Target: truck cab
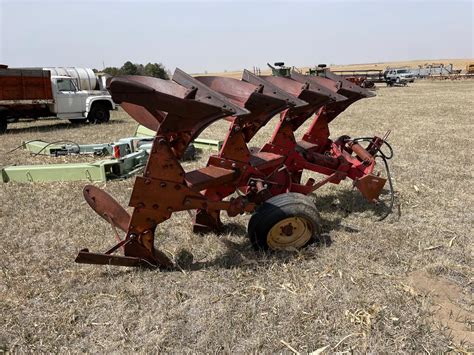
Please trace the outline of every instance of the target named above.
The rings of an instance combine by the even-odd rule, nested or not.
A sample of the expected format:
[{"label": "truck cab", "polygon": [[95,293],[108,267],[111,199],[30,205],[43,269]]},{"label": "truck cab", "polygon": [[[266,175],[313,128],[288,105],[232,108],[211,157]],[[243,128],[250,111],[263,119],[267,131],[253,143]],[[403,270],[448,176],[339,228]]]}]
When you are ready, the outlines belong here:
[{"label": "truck cab", "polygon": [[109,92],[100,85],[99,79],[91,69],[83,68],[68,68],[64,75],[51,75],[51,70],[32,68],[10,68],[6,65],[0,65],[0,134],[6,133],[8,124],[23,118],[29,118],[56,117],[69,120],[74,123],[84,122],[101,123],[109,121],[110,117],[110,110],[115,110],[115,105]]},{"label": "truck cab", "polygon": [[112,100],[110,94],[98,91],[92,91],[80,90],[78,86],[77,79],[67,76],[52,76],[51,79],[54,102],[49,108],[51,113],[55,114],[58,118],[67,119],[74,121],[84,121],[88,120],[93,123],[98,123],[107,122],[110,118],[110,110],[115,109],[115,105]]}]

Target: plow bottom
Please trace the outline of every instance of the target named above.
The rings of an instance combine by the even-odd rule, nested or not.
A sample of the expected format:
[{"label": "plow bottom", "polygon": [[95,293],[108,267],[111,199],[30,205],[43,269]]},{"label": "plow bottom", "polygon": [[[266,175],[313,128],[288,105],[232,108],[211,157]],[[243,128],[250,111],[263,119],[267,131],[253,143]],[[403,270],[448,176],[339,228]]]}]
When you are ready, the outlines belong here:
[{"label": "plow bottom", "polygon": [[[171,80],[130,76],[113,78],[108,85],[114,99],[138,122],[155,133],[143,176],[136,178],[129,204],[133,209],[131,215],[104,191],[90,185],[84,187],[84,197],[93,210],[111,225],[117,244],[105,253],[93,253],[86,249],[81,250],[75,261],[79,263],[147,267],[173,268],[173,263],[167,255],[154,247],[154,235],[158,225],[170,218],[174,212],[195,210],[194,232],[221,231],[220,211],[226,211],[230,218],[249,211],[253,213],[248,229],[250,239],[255,249],[290,250],[301,248],[320,235],[321,225],[315,204],[306,195],[328,183],[337,183],[348,177],[369,201],[376,200],[387,180],[373,174],[375,158],[386,138],[373,137],[366,149],[346,135],[333,142],[329,137],[329,122],[358,99],[371,96],[353,84],[330,75],[326,77],[309,77],[291,72],[291,78],[258,77],[244,70],[243,80],[217,77],[192,77],[177,68]],[[206,166],[186,173],[179,160],[188,146],[207,127],[217,120],[226,118],[230,123],[229,131],[217,155],[211,155]],[[281,116],[270,141],[260,149],[249,149],[250,140],[277,114]],[[302,141],[297,142],[294,133],[306,121],[312,117],[312,122]],[[300,180],[305,169],[325,176],[318,182],[311,177],[304,185]]]}]

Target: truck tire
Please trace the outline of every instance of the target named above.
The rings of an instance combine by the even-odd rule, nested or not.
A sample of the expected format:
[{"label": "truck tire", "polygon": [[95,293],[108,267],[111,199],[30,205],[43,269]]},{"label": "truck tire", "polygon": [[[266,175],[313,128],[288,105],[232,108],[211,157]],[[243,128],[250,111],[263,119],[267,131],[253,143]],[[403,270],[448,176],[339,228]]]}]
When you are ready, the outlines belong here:
[{"label": "truck tire", "polygon": [[101,103],[95,103],[88,114],[87,119],[90,123],[97,124],[105,123],[109,121],[110,119],[110,112],[108,108],[105,104]]},{"label": "truck tire", "polygon": [[319,238],[321,231],[321,224],[319,214],[315,205],[308,197],[298,193],[285,193],[273,197],[264,202],[254,213],[251,218],[248,225],[248,235],[253,246],[257,250],[280,250],[299,249],[305,246],[314,238]]},{"label": "truck tire", "polygon": [[0,134],[4,134],[6,132],[8,123],[6,118],[4,118],[0,117]]}]

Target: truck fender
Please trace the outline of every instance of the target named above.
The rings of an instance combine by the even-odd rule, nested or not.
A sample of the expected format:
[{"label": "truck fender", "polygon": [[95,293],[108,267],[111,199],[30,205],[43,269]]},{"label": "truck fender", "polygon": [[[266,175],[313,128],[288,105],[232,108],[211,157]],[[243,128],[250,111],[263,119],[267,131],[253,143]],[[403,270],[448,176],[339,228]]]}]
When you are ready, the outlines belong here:
[{"label": "truck fender", "polygon": [[85,116],[87,116],[91,109],[94,104],[99,102],[108,106],[109,110],[113,110],[115,109],[115,105],[113,101],[110,96],[102,95],[103,96],[98,96],[88,97],[86,100],[86,112]]}]

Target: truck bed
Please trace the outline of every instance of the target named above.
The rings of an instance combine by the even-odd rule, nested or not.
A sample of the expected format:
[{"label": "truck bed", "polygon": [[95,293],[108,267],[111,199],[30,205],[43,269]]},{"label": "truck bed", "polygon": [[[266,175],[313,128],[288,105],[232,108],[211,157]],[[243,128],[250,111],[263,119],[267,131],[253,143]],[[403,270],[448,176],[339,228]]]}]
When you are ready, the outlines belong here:
[{"label": "truck bed", "polygon": [[36,69],[14,69],[0,67],[0,104],[4,105],[25,104],[41,104],[53,102],[52,90],[51,85],[50,72]]}]

